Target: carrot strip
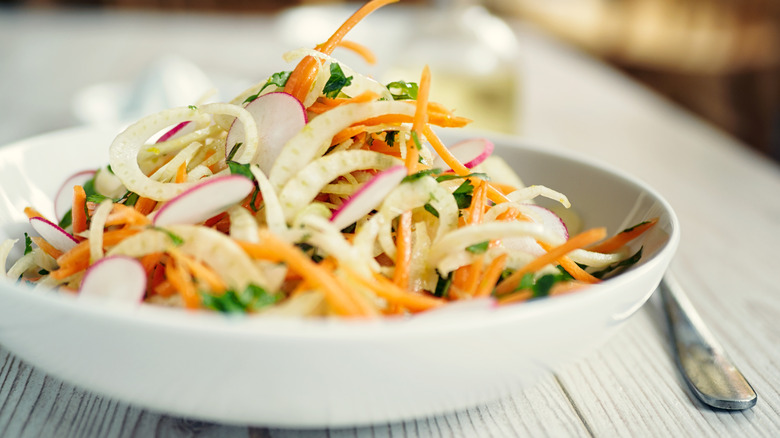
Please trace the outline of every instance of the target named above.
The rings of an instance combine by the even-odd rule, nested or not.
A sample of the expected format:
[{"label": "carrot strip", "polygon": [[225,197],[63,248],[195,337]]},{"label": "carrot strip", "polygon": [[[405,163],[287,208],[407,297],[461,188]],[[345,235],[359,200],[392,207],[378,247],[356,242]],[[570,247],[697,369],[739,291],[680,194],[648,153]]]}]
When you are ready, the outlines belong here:
[{"label": "carrot strip", "polygon": [[[601,280],[588,273],[567,256],[562,256],[558,261],[562,268],[575,279],[584,283],[593,284],[600,282]],[[549,250],[551,248],[542,242],[538,242],[545,250]]]},{"label": "carrot strip", "polygon": [[392,282],[384,276],[378,274],[374,274],[373,279],[367,279],[346,266],[342,268],[349,278],[372,291],[378,296],[393,304],[403,307],[413,312],[425,311],[447,303],[442,299],[406,290]]},{"label": "carrot strip", "polygon": [[[171,283],[171,282],[167,280],[163,280],[155,285],[153,288],[154,293],[163,297],[168,297],[172,296],[178,292]],[[164,272],[166,268],[162,268],[158,270],[163,274],[160,274],[160,278],[164,278],[165,276]],[[155,273],[158,271],[156,269]]]},{"label": "carrot strip", "polygon": [[72,229],[74,236],[77,234],[87,230],[86,198],[86,194],[83,187],[79,185],[73,187],[74,192],[72,210]]},{"label": "carrot strip", "polygon": [[139,212],[145,215],[147,215],[153,211],[158,201],[149,198],[143,197],[139,197],[135,203],[134,208]]},{"label": "carrot strip", "polygon": [[376,64],[377,59],[373,52],[367,47],[354,41],[348,40],[342,40],[336,45],[338,46],[352,51],[362,57],[366,63],[372,65]]},{"label": "carrot strip", "polygon": [[604,238],[606,234],[606,228],[594,228],[585,231],[571,238],[566,242],[556,247],[552,248],[547,252],[533,260],[521,268],[517,270],[511,275],[500,283],[496,288],[496,293],[500,295],[512,292],[517,286],[525,273],[536,271],[549,264],[559,259],[573,250],[587,246]]},{"label": "carrot strip", "polygon": [[[90,261],[90,255],[89,240],[84,240],[58,258],[57,261],[59,265],[58,269],[51,272],[51,276],[56,279],[62,279],[88,268]],[[126,238],[142,230],[138,228],[123,228],[123,229],[107,231],[103,234],[103,248],[115,245]]]},{"label": "carrot strip", "polygon": [[331,142],[331,146],[341,143],[365,131],[366,127],[365,125],[358,125],[346,128],[338,133],[334,136]]},{"label": "carrot strip", "polygon": [[160,262],[164,254],[161,252],[153,252],[155,253],[150,253],[143,256],[139,260],[145,271],[150,274]]},{"label": "carrot strip", "polygon": [[329,304],[337,314],[345,316],[361,316],[366,317],[373,316],[368,305],[361,305],[357,301],[366,299],[354,291],[340,283],[333,274],[312,261],[301,250],[271,234],[268,230],[261,230],[260,235],[261,244],[242,241],[236,241],[247,254],[254,258],[259,258],[277,262],[284,262],[293,270],[300,274],[304,280],[321,291]]},{"label": "carrot strip", "polygon": [[38,236],[32,236],[31,239],[37,246],[47,254],[56,259],[60,257],[64,253],[54,247],[44,239]]},{"label": "carrot strip", "polygon": [[[311,56],[307,56],[302,59],[292,72],[285,86],[284,91],[296,97],[299,101],[303,102],[315,79],[320,65],[319,61]],[[339,27],[327,41],[314,48],[325,54],[331,54],[335,48],[349,31],[366,16],[375,10],[387,4],[392,3],[399,0],[372,0],[361,7]]]},{"label": "carrot strip", "polygon": [[463,286],[463,292],[467,295],[474,296],[479,287],[480,279],[483,270],[485,254],[481,254],[476,257],[474,261],[468,266],[466,279]]},{"label": "carrot strip", "polygon": [[486,269],[484,273],[477,289],[472,296],[476,297],[486,297],[490,295],[502,272],[509,254],[504,253],[493,259]]},{"label": "carrot strip", "polygon": [[106,226],[121,225],[125,224],[130,225],[146,225],[152,222],[150,220],[147,216],[131,207],[118,203],[113,205],[113,209],[107,218],[106,222]]},{"label": "carrot strip", "polygon": [[181,264],[173,262],[166,264],[165,274],[167,279],[173,287],[181,296],[184,302],[185,307],[192,309],[196,309],[200,307],[201,301],[197,291],[197,289],[190,275]]},{"label": "carrot strip", "polygon": [[[418,136],[418,140],[422,141],[419,137],[423,132],[423,128],[428,124],[428,115],[427,111],[428,105],[430,85],[431,80],[429,67],[427,65],[423,68],[420,80],[412,129]],[[414,173],[417,169],[419,154],[416,141],[407,142],[407,152],[405,162],[409,174]]]},{"label": "carrot strip", "polygon": [[[432,125],[443,127],[463,127],[472,121],[466,118],[449,116],[433,113],[429,113],[429,118],[428,123]],[[413,117],[405,114],[386,114],[366,119],[360,122],[367,125],[392,124],[413,123]]]},{"label": "carrot strip", "polygon": [[42,214],[35,209],[29,206],[24,208],[24,213],[27,215],[28,219],[37,218],[35,217],[42,218],[46,219],[45,218]]},{"label": "carrot strip", "polygon": [[408,288],[410,276],[410,270],[412,250],[412,211],[405,211],[399,218],[396,241],[397,250],[393,283],[404,289]]},{"label": "carrot strip", "polygon": [[526,301],[533,297],[533,292],[528,290],[523,290],[498,298],[498,304],[501,305]]},{"label": "carrot strip", "polygon": [[656,217],[628,229],[624,230],[610,238],[596,245],[587,248],[587,250],[604,253],[608,253],[616,251],[651,228],[657,223],[659,218]]},{"label": "carrot strip", "polygon": [[194,259],[184,254],[180,251],[174,248],[169,248],[168,253],[173,257],[177,264],[180,264],[188,270],[191,275],[207,284],[212,292],[220,293],[225,291],[227,288],[223,280],[212,269],[201,262]]},{"label": "carrot strip", "polygon": [[182,162],[180,166],[178,168],[175,177],[175,183],[182,183],[186,182],[187,178],[187,164],[186,162]]},{"label": "carrot strip", "polygon": [[373,101],[379,98],[379,95],[373,91],[367,90],[354,97],[344,98],[334,98],[320,97],[311,105],[307,109],[308,111],[320,114],[326,111],[345,104],[360,103],[365,103]]}]

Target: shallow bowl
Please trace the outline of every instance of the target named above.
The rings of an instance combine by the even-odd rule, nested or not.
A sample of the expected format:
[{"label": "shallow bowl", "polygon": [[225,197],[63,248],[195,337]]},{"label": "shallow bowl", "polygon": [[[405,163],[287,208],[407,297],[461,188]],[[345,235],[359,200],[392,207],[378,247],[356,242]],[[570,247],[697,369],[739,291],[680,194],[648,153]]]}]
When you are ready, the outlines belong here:
[{"label": "shallow bowl", "polygon": [[[298,427],[346,426],[401,420],[448,412],[484,403],[538,382],[539,378],[595,349],[646,302],[657,286],[679,242],[679,224],[670,205],[648,185],[627,174],[566,151],[528,145],[515,138],[492,135],[498,153],[514,167],[527,184],[543,184],[567,194],[585,226],[606,226],[611,234],[649,218],[660,217],[658,224],[643,240],[643,259],[625,273],[579,292],[505,307],[458,307],[404,320],[356,321],[232,317],[149,306],[117,307],[95,302],[77,302],[72,296],[27,289],[5,280],[0,281],[0,343],[22,359],[52,375],[92,391],[145,408],[181,416],[228,423]],[[52,199],[60,182],[75,171],[106,165],[108,146],[118,130],[106,128],[80,128],[45,135],[0,148],[0,239],[19,238],[31,230],[22,209],[29,205],[52,217]],[[22,244],[18,243],[12,257],[18,257]]]}]

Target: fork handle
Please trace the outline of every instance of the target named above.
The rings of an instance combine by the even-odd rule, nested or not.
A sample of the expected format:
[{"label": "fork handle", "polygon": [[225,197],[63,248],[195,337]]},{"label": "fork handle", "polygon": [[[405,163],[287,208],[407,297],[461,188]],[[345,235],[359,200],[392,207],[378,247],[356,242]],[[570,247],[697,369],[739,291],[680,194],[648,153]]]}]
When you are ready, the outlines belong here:
[{"label": "fork handle", "polygon": [[702,402],[716,408],[730,410],[739,410],[751,408],[756,404],[757,396],[754,390],[742,374],[731,361],[706,327],[679,285],[668,272],[659,287],[673,342],[677,364],[689,387]]}]

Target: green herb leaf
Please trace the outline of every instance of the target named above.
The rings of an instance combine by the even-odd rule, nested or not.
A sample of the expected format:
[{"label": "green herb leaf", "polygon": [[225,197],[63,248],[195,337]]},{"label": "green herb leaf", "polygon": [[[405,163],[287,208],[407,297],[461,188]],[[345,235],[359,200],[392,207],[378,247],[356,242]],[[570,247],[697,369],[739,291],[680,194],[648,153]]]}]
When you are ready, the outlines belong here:
[{"label": "green herb leaf", "polygon": [[69,209],[65,214],[61,220],[59,221],[58,226],[64,229],[68,227],[72,224],[72,209]]},{"label": "green herb leaf", "polygon": [[413,182],[422,178],[426,176],[432,176],[437,174],[441,169],[425,169],[409,175],[408,175],[403,178],[401,182],[406,183]]},{"label": "green herb leaf", "polygon": [[124,196],[124,205],[129,206],[134,206],[138,200],[139,199],[139,195],[137,193],[133,192],[127,192]]},{"label": "green herb leaf", "polygon": [[248,103],[253,101],[259,97],[263,90],[272,85],[281,88],[285,86],[292,72],[293,71],[283,71],[272,74],[266,82],[257,93],[246,98],[243,103]]},{"label": "green herb leaf", "polygon": [[480,178],[489,182],[490,178],[487,174],[483,173],[475,172],[477,173],[472,173],[465,175],[459,175],[452,173],[443,174],[437,177],[437,182],[442,182],[462,178],[469,178],[473,177]]},{"label": "green herb leaf", "polygon": [[434,216],[434,217],[439,218],[439,213],[430,203],[426,203],[424,206],[424,209]]},{"label": "green herb leaf", "polygon": [[228,162],[233,160],[233,159],[235,155],[243,144],[242,142],[237,142],[231,149],[226,159]]},{"label": "green herb leaf", "polygon": [[253,181],[255,180],[254,176],[250,169],[251,164],[247,163],[244,164],[233,161],[227,161],[228,166],[231,174],[235,174],[244,176],[248,178]]},{"label": "green herb leaf", "polygon": [[402,81],[396,81],[385,85],[390,92],[394,100],[415,100],[418,98],[418,94],[419,88],[417,83]]},{"label": "green herb leaf", "polygon": [[467,246],[465,249],[469,252],[475,254],[481,254],[487,251],[490,242],[489,241],[485,241],[473,245]]},{"label": "green herb leaf", "polygon": [[352,76],[346,77],[342,69],[339,64],[334,62],[330,64],[330,76],[323,89],[323,94],[329,98],[334,98],[338,97],[344,87],[346,87],[350,85],[352,81]]},{"label": "green herb leaf", "polygon": [[609,275],[615,275],[627,269],[637,263],[641,259],[642,255],[643,247],[640,247],[636,253],[630,257],[621,261],[611,265],[599,271],[591,273],[596,278],[602,279]]},{"label": "green herb leaf", "polygon": [[396,140],[398,133],[398,131],[387,131],[385,134],[385,143],[390,147],[394,146],[397,140]]},{"label": "green herb leaf", "polygon": [[183,244],[184,243],[184,239],[176,234],[164,228],[160,227],[152,226],[150,228],[163,233],[167,235],[174,245],[175,246],[179,246]]},{"label": "green herb leaf", "polygon": [[213,294],[201,292],[202,303],[204,307],[225,313],[243,313],[255,311],[274,304],[283,298],[280,294],[274,294],[268,293],[264,288],[250,283],[243,291],[228,290],[221,294]]},{"label": "green herb leaf", "polygon": [[24,235],[25,244],[24,255],[26,255],[31,252],[32,252],[32,240],[30,236],[25,232]]},{"label": "green herb leaf", "polygon": [[448,294],[449,289],[452,284],[453,280],[453,272],[450,272],[446,278],[439,276],[436,287],[434,292],[434,296],[439,297],[446,298]]},{"label": "green herb leaf", "polygon": [[471,203],[474,187],[469,180],[465,180],[453,193],[459,209],[468,208]]},{"label": "green herb leaf", "polygon": [[192,110],[196,110],[198,109],[197,106],[193,105],[188,105],[188,108]]}]

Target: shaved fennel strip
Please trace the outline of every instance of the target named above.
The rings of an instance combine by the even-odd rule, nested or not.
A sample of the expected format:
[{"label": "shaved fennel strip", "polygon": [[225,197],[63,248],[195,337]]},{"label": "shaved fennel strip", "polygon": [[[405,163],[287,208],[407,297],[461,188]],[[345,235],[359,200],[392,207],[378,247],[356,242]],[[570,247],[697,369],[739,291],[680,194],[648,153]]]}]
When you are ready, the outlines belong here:
[{"label": "shaved fennel strip", "polygon": [[532,185],[512,192],[505,196],[509,199],[509,200],[520,203],[532,200],[538,196],[542,196],[554,200],[558,202],[568,209],[571,205],[567,197],[563,194],[559,192],[542,185]]},{"label": "shaved fennel strip", "polygon": [[103,238],[104,230],[107,219],[113,208],[113,202],[110,200],[103,200],[95,210],[92,216],[89,229],[90,265],[103,257]]},{"label": "shaved fennel strip", "polygon": [[359,150],[350,150],[327,155],[314,161],[299,171],[295,177],[289,180],[279,194],[285,218],[288,222],[292,221],[296,214],[314,199],[323,187],[339,176],[346,175],[356,170],[367,169],[374,169],[383,170],[403,163],[395,157],[371,151]]},{"label": "shaved fennel strip", "polygon": [[8,257],[18,239],[6,239],[0,246],[0,272],[4,276],[8,275],[7,274],[6,266]]},{"label": "shaved fennel strip", "polygon": [[176,108],[145,117],[129,127],[115,138],[109,149],[109,162],[114,172],[120,179],[127,189],[144,197],[159,201],[169,200],[187,189],[191,188],[195,183],[167,183],[155,181],[146,176],[139,167],[137,159],[140,151],[150,137],[163,129],[201,114],[226,114],[236,117],[243,122],[247,132],[245,143],[252,146],[252,150],[256,149],[258,141],[254,119],[247,111],[235,104],[206,104],[196,108]]},{"label": "shaved fennel strip", "polygon": [[228,209],[227,212],[230,218],[230,237],[237,240],[247,241],[253,243],[258,243],[259,241],[258,225],[253,215],[245,208],[239,205],[235,205]]},{"label": "shaved fennel strip", "polygon": [[267,178],[260,168],[256,165],[251,165],[250,170],[258,183],[258,187],[263,198],[266,224],[274,234],[279,234],[287,230],[287,226],[283,210],[277,195]]},{"label": "shaved fennel strip", "polygon": [[269,179],[275,190],[279,190],[296,174],[313,160],[324,153],[330,145],[332,139],[337,133],[355,123],[377,116],[389,114],[400,114],[414,116],[415,107],[403,102],[383,101],[375,102],[341,105],[313,119],[285,145],[269,173]]},{"label": "shaved fennel strip", "polygon": [[[229,286],[242,290],[251,283],[266,288],[267,282],[263,274],[236,242],[229,237],[213,229],[200,226],[186,225],[173,225],[164,228],[185,241],[177,248],[182,252],[203,261],[218,273]],[[134,257],[138,257],[155,252],[165,252],[167,248],[173,245],[169,236],[160,230],[150,229],[136,234],[127,238],[108,251],[107,255],[119,254]]]}]

